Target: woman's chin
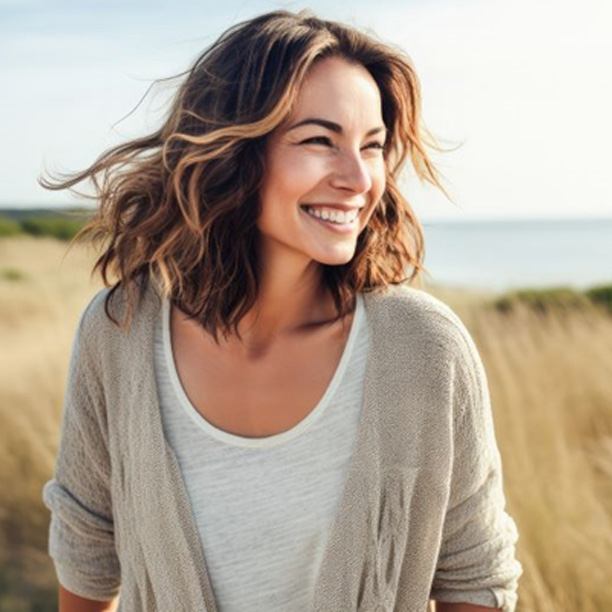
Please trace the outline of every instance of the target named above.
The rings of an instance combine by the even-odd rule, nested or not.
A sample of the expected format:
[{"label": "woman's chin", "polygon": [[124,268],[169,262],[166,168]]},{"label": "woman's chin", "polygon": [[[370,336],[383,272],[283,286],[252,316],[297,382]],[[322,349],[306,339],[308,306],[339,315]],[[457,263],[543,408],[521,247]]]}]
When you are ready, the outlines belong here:
[{"label": "woman's chin", "polygon": [[311,253],[310,255],[311,259],[325,265],[334,266],[344,265],[351,261],[355,252],[354,248],[347,248],[343,249],[337,249],[332,253]]}]

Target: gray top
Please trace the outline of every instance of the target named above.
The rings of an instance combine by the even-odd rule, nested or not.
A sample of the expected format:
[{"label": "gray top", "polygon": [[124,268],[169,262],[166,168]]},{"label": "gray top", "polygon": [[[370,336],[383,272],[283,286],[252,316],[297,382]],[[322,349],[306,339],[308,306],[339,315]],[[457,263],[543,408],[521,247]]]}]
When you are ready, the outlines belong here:
[{"label": "gray top", "polygon": [[[486,374],[475,344],[461,320],[446,304],[422,290],[402,285],[363,295],[364,310],[370,332],[363,389],[363,404],[354,449],[316,577],[312,612],[358,611],[423,612],[429,599],[470,603],[515,612],[521,566],[515,555],[516,525],[505,509],[501,460],[495,438]],[[202,542],[179,461],[164,432],[154,368],[155,327],[163,302],[156,286],[150,282],[128,334],[121,331],[104,315],[104,299],[110,289],[98,290],[80,317],[71,356],[54,477],[43,485],[42,497],[51,514],[48,552],[58,566],[71,567],[72,591],[87,598],[105,600],[120,594],[119,611],[219,611],[207,564],[207,548]],[[125,305],[121,289],[110,303],[114,315],[120,318]]]}]

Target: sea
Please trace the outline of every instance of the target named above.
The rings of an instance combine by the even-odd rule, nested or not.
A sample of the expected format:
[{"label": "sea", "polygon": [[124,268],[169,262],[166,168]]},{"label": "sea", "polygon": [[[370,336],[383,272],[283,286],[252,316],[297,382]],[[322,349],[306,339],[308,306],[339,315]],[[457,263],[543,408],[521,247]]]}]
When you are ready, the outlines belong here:
[{"label": "sea", "polygon": [[424,264],[428,273],[425,277],[426,284],[436,284],[459,288],[501,292],[513,289],[566,287],[582,290],[596,286],[612,284],[612,218],[571,219],[422,221],[425,237],[425,253]]}]

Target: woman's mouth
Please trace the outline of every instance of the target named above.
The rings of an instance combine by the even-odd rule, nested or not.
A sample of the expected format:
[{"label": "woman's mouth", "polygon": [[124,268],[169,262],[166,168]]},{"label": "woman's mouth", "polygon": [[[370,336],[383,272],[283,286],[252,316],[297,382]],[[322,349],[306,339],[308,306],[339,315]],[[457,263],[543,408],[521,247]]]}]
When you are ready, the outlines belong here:
[{"label": "woman's mouth", "polygon": [[351,233],[358,225],[359,216],[363,208],[359,209],[355,209],[348,211],[332,211],[328,208],[305,205],[300,205],[300,209],[304,215],[311,219],[320,226],[339,233]]}]

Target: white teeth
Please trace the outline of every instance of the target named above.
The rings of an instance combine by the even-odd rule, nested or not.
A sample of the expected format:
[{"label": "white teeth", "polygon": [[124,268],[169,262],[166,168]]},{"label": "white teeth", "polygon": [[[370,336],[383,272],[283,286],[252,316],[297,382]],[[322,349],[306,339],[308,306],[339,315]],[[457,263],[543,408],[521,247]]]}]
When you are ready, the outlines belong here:
[{"label": "white teeth", "polygon": [[354,222],[358,215],[359,210],[347,211],[341,211],[325,209],[320,210],[314,207],[306,207],[305,209],[307,213],[318,218],[339,224],[348,224]]}]

